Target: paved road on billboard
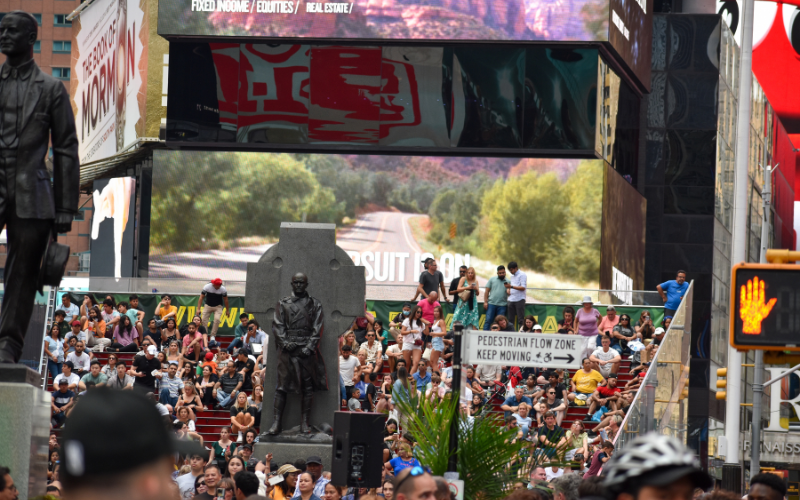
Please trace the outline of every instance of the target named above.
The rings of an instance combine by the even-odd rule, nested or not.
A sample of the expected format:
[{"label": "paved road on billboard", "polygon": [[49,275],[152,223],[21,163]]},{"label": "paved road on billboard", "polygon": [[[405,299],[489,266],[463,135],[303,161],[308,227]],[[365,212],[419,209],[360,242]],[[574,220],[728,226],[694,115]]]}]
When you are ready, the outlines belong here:
[{"label": "paved road on billboard", "polygon": [[[246,266],[248,262],[256,262],[271,244],[249,247],[242,247],[224,250],[211,250],[188,252],[150,257],[149,272],[152,278],[210,279],[218,276],[225,280],[234,281],[244,281],[246,277]],[[417,282],[409,268],[415,253],[423,253],[415,240],[408,224],[408,219],[417,215],[398,212],[376,212],[362,215],[352,227],[340,230],[337,236],[337,244],[346,251],[405,252],[411,256],[407,260],[404,279],[407,284]],[[397,275],[395,283],[401,282]]]}]

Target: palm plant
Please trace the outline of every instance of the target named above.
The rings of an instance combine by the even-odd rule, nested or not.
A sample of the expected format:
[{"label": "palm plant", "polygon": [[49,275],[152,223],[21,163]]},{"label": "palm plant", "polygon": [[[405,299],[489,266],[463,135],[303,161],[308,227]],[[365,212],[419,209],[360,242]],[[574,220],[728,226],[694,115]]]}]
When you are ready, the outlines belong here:
[{"label": "palm plant", "polygon": [[[465,481],[464,496],[465,500],[498,500],[507,496],[514,482],[520,480],[527,481],[531,470],[543,464],[565,466],[572,464],[562,462],[565,450],[552,447],[532,449],[530,441],[516,439],[518,430],[505,427],[501,415],[483,412],[479,417],[468,417],[463,411],[458,413],[458,431],[457,468],[460,478]],[[416,443],[415,455],[423,465],[429,467],[433,475],[443,475],[448,469],[448,463],[452,453],[450,446],[450,427],[460,403],[449,394],[443,399],[430,400],[413,395],[407,398],[398,398],[395,402],[402,416],[401,421],[405,431],[410,433]]]}]

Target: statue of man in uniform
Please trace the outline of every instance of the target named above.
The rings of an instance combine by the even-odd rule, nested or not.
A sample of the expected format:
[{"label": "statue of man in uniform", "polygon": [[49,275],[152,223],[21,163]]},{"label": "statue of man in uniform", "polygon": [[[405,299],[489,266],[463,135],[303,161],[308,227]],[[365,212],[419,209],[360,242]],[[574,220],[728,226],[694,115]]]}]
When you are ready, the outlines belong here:
[{"label": "statue of man in uniform", "polygon": [[287,393],[301,394],[301,416],[300,433],[310,434],[309,417],[315,391],[327,391],[328,387],[324,361],[318,347],[323,333],[323,312],[321,302],[307,294],[308,280],[304,273],[296,273],[292,279],[292,295],[281,299],[275,309],[272,328],[278,353],[277,372],[277,386],[274,398],[274,421],[267,434],[276,435],[282,431],[282,419]]}]

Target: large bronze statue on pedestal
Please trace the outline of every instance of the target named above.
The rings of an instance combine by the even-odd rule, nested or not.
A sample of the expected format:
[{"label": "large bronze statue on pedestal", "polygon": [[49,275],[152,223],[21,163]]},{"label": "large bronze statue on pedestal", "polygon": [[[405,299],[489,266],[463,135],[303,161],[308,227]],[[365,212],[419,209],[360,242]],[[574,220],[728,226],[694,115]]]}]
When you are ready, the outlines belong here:
[{"label": "large bronze statue on pedestal", "polygon": [[[42,72],[33,60],[33,49],[37,36],[37,21],[32,15],[21,11],[15,11],[5,15],[0,23],[0,51],[8,57],[0,69],[0,226],[7,229],[8,248],[4,279],[5,289],[0,317],[0,363],[17,363],[20,358],[40,278],[42,260],[53,232],[64,233],[69,231],[79,203],[79,172],[78,145],[73,114],[68,93],[62,82]],[[44,163],[51,140],[53,155],[52,181]]]},{"label": "large bronze statue on pedestal", "polygon": [[276,307],[272,327],[278,353],[277,374],[277,385],[274,397],[274,421],[267,434],[272,435],[280,434],[282,430],[282,419],[285,406],[287,393],[301,394],[301,411],[300,434],[311,434],[312,430],[309,421],[314,391],[327,391],[328,387],[324,361],[319,349],[319,344],[324,329],[323,312],[321,302],[307,295],[308,279],[304,273],[296,273],[292,279],[292,296],[281,298]]}]

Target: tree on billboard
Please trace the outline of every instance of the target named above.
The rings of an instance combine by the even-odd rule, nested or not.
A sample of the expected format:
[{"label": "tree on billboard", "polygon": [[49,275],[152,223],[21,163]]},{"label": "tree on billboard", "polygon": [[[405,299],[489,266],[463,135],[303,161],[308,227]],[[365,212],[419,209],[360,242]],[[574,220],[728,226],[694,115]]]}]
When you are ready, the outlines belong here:
[{"label": "tree on billboard", "polygon": [[530,171],[520,176],[497,181],[484,197],[482,212],[488,226],[487,249],[504,261],[515,260],[523,267],[543,271],[543,263],[555,249],[557,242],[569,213],[561,183],[553,172],[541,175],[534,171]]},{"label": "tree on billboard", "polygon": [[181,251],[218,246],[223,242],[249,236],[269,237],[278,235],[281,221],[298,221],[304,218],[310,222],[337,222],[343,211],[342,205],[338,204],[331,189],[322,186],[302,162],[287,154],[259,155],[248,153],[217,153],[198,152],[181,155],[182,161],[166,161],[154,180],[152,211],[153,220],[158,220],[159,230],[151,233],[151,243],[163,251]]},{"label": "tree on billboard", "polygon": [[[561,226],[561,234],[557,237],[555,249],[545,260],[543,267],[551,274],[557,271],[567,277],[588,282],[596,282],[599,278],[603,184],[603,166],[601,161],[584,161],[579,164],[576,172],[570,176],[562,188],[568,201],[568,216]],[[625,230],[621,226],[615,230]]]}]

